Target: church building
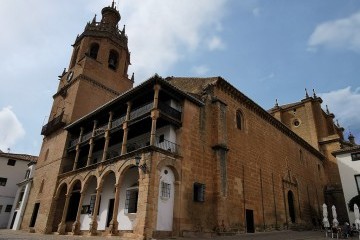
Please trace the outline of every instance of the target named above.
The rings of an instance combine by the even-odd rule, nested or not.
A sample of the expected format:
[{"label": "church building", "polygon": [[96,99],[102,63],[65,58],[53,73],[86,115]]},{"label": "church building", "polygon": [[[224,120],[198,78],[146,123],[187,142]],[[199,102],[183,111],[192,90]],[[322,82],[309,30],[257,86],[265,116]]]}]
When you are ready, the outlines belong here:
[{"label": "church building", "polygon": [[95,18],[85,26],[84,32],[76,38],[68,69],[61,73],[59,87],[53,97],[53,103],[48,123],[42,128],[43,142],[33,181],[33,185],[21,227],[32,232],[103,236],[110,235],[126,237],[130,239],[145,239],[181,236],[210,236],[214,234],[259,232],[280,229],[297,229],[317,226],[322,215],[321,207],[324,202],[335,204],[340,209],[345,207],[336,160],[330,153],[349,143],[343,139],[343,128],[333,123],[334,115],[321,109],[321,98],[308,94],[299,102],[265,110],[221,77],[197,78],[185,77],[162,77],[155,75],[133,88],[134,78],[128,76],[130,57],[125,29],[119,30],[120,13],[113,4],[102,9],[102,16],[99,22]]}]

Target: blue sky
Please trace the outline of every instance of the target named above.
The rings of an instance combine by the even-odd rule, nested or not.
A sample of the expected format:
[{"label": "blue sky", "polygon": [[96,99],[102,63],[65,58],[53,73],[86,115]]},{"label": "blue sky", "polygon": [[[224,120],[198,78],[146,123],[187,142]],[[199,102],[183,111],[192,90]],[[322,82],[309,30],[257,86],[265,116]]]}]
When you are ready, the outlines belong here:
[{"label": "blue sky", "polygon": [[[360,1],[356,0],[273,0],[269,1],[251,0],[120,0],[118,4],[122,18],[119,26],[126,25],[132,64],[129,70],[129,75],[135,72],[135,83],[140,83],[156,73],[162,76],[222,76],[265,109],[273,108],[276,98],[281,105],[301,100],[305,96],[304,88],[311,92],[313,88],[324,100],[323,109],[326,103],[344,128],[346,138],[349,130],[360,140]],[[97,14],[99,21],[101,9],[111,4],[111,0],[68,0],[56,1],[34,0],[0,1],[0,20],[3,24],[1,29],[0,50],[2,55],[0,63],[0,149],[4,151],[9,147],[12,152],[38,154],[41,146],[42,138],[40,134],[42,125],[47,122],[47,118],[58,83],[58,75],[68,66],[74,40],[83,31],[85,24]]]}]

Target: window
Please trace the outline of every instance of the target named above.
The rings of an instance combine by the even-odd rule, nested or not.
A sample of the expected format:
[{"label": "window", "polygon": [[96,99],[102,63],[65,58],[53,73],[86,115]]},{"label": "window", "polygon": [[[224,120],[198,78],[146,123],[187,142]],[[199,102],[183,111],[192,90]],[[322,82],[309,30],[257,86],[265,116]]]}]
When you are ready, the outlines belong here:
[{"label": "window", "polygon": [[99,44],[95,43],[92,43],[90,48],[89,55],[91,58],[96,59],[97,59],[98,52],[99,48]]},{"label": "window", "polygon": [[7,165],[11,166],[15,166],[16,162],[16,160],[10,159],[8,159]]},{"label": "window", "polygon": [[7,178],[1,178],[0,176],[0,186],[6,186],[7,180]]},{"label": "window", "polygon": [[108,65],[109,68],[115,70],[116,70],[118,63],[119,54],[114,50],[111,50],[109,54]]},{"label": "window", "polygon": [[360,175],[355,175],[354,178],[355,176],[355,180],[358,192],[360,195]]},{"label": "window", "polygon": [[161,184],[161,198],[167,199],[170,198],[171,185],[168,183],[166,183],[162,181]]},{"label": "window", "polygon": [[243,115],[240,110],[237,110],[236,115],[236,124],[238,129],[242,130],[244,128]]},{"label": "window", "polygon": [[39,193],[42,193],[43,192],[44,182],[44,178],[42,181],[39,189]]},{"label": "window", "polygon": [[194,201],[197,202],[204,202],[205,200],[205,184],[199,183],[194,183]]},{"label": "window", "polygon": [[159,137],[159,143],[165,142],[164,141],[164,134],[161,134]]},{"label": "window", "polygon": [[45,154],[44,161],[46,161],[48,157],[49,151],[49,149],[47,149]]},{"label": "window", "polygon": [[[95,206],[96,196],[96,194],[92,194],[90,198],[90,203],[88,214],[93,214]],[[99,215],[99,211],[101,200],[101,195],[100,198],[99,203],[97,211],[97,215]]]},{"label": "window", "polygon": [[12,206],[13,205],[6,205],[5,212],[11,212]]},{"label": "window", "polygon": [[3,206],[4,205],[0,205],[0,214],[1,214]]},{"label": "window", "polygon": [[352,161],[356,161],[360,160],[360,152],[356,152],[358,153],[352,153],[351,155]]},{"label": "window", "polygon": [[138,188],[133,188],[131,189],[127,189],[126,192],[125,212],[126,213],[136,213],[137,211],[138,193]]},{"label": "window", "polygon": [[30,175],[30,171],[29,168],[26,172],[25,177],[25,179],[28,179]]}]

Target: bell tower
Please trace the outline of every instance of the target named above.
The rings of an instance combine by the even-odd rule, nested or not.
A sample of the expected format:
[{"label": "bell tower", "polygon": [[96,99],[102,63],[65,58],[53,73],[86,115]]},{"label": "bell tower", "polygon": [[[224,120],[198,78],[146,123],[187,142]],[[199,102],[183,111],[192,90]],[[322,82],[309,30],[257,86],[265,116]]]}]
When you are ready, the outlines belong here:
[{"label": "bell tower", "polygon": [[[119,31],[118,24],[121,17],[113,2],[111,6],[102,9],[102,17],[99,23],[96,19],[96,14],[91,22],[87,23],[83,33],[77,36],[73,47],[73,51],[67,72],[65,69],[60,78],[60,82],[57,93],[54,96],[54,106],[57,109],[52,109],[51,115],[56,115],[64,109],[69,122],[72,122],[114,98],[123,92],[133,87],[133,79],[129,79],[128,74],[128,67],[130,63],[130,55],[128,47],[128,40],[125,31],[125,27]],[[61,106],[69,105],[65,109]],[[61,103],[62,99],[65,102]]]},{"label": "bell tower", "polygon": [[48,123],[43,126],[41,133],[44,137],[33,179],[33,184],[21,227],[33,231],[49,233],[55,231],[53,224],[53,216],[63,209],[56,209],[54,204],[57,200],[56,193],[58,176],[67,172],[69,165],[67,161],[66,150],[70,139],[69,134],[63,127],[80,118],[133,87],[133,80],[128,77],[128,67],[130,63],[130,54],[128,48],[128,41],[124,28],[119,31],[118,24],[121,17],[113,2],[111,6],[102,9],[102,19],[98,22],[94,16],[92,21],[87,23],[83,32],[77,36],[73,45],[73,50],[68,69],[64,69],[63,73],[59,76],[59,85],[57,91],[53,96],[53,103]]}]

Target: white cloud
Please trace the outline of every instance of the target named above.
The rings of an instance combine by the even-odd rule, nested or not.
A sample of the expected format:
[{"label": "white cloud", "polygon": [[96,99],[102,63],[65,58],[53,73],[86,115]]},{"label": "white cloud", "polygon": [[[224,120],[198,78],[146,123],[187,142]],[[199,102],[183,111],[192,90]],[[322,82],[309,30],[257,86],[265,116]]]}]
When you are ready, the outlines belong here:
[{"label": "white cloud", "polygon": [[[120,1],[120,9],[126,9],[123,14],[127,25],[126,31],[129,38],[129,48],[132,53],[132,66],[130,71],[135,71],[135,81],[142,81],[157,72],[161,75],[166,75],[169,70],[179,61],[189,57],[203,46],[208,46],[209,50],[220,49],[223,45],[220,37],[221,25],[221,20],[224,14],[226,2],[229,0],[212,0],[210,4],[208,0],[199,0],[195,1],[191,0],[173,1],[151,0],[153,1],[133,0],[133,1]],[[211,41],[207,41],[210,37]]]},{"label": "white cloud", "polygon": [[25,133],[21,123],[20,123],[15,114],[12,110],[11,107],[4,107],[0,112],[0,149],[4,151],[8,148],[12,146],[16,143],[16,141],[23,137],[24,137]]},{"label": "white cloud", "polygon": [[357,135],[357,141],[360,142],[360,107],[359,109],[360,103],[360,88],[352,90],[350,86],[345,88],[333,91],[326,93],[322,93],[318,95],[324,100],[324,104],[328,105],[330,112],[333,112],[335,114],[335,118],[339,120],[340,125],[346,128],[346,131],[351,131]]},{"label": "white cloud", "polygon": [[221,38],[217,36],[214,36],[209,40],[208,45],[209,50],[213,51],[214,50],[220,50],[225,48],[224,43],[223,43]]},{"label": "white cloud", "polygon": [[272,73],[268,74],[268,75],[263,77],[258,80],[260,81],[264,81],[269,80],[275,77],[275,74],[273,73]]},{"label": "white cloud", "polygon": [[360,11],[346,18],[330,21],[319,24],[311,35],[308,41],[308,49],[313,49],[313,48],[321,46],[336,49],[344,49],[353,51],[360,52]]},{"label": "white cloud", "polygon": [[260,9],[258,8],[254,8],[252,11],[253,15],[256,17],[258,17],[260,14]]},{"label": "white cloud", "polygon": [[196,75],[202,76],[208,73],[210,69],[205,65],[199,65],[201,66],[197,66],[193,67],[193,70]]}]

